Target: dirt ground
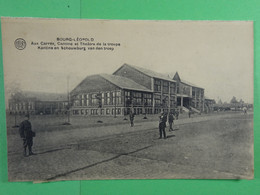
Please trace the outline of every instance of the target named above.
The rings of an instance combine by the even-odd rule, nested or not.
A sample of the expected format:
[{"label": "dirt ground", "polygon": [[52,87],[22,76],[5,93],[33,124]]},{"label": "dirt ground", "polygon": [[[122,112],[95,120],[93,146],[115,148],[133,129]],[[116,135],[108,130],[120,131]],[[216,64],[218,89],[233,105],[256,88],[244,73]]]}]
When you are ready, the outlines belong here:
[{"label": "dirt ground", "polygon": [[[32,125],[37,127],[37,135],[34,141],[34,151],[38,154],[27,157],[23,157],[22,152],[22,142],[18,134],[14,133],[17,129],[11,127],[12,122],[8,126],[8,131],[13,131],[13,133],[8,133],[8,158],[9,180],[14,181],[29,180],[40,181],[82,179],[130,179],[139,178],[143,179],[162,178],[218,178],[229,179],[252,178],[253,164],[253,113],[245,115],[241,113],[224,113],[226,114],[200,115],[189,118],[185,116],[180,117],[175,123],[173,132],[169,132],[167,126],[167,139],[159,139],[157,116],[149,117],[148,115],[148,120],[144,120],[140,117],[136,119],[136,123],[134,127],[130,127],[129,121],[125,121],[121,118],[113,119],[109,118],[103,119],[104,123],[97,126],[84,126],[81,118],[72,119],[73,124],[76,120],[82,121],[79,127],[65,126],[63,128],[54,130],[58,123],[45,125],[45,130],[38,130],[37,121],[45,121],[42,119],[36,118],[32,118]],[[115,124],[115,121],[120,119],[121,122]],[[90,120],[96,121],[96,117]],[[109,125],[105,125],[108,120]]]}]

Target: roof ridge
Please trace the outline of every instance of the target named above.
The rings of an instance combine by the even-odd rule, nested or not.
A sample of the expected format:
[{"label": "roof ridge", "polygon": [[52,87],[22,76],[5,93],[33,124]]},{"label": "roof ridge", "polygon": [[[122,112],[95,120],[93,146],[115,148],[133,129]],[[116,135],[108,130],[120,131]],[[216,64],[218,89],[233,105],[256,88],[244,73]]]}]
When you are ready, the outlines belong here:
[{"label": "roof ridge", "polygon": [[[168,77],[170,76],[166,74],[168,73],[162,73],[158,72],[145,68],[133,65],[132,65],[125,63],[121,66],[121,67],[125,65],[127,65],[135,69],[140,72],[141,72],[146,75],[150,77],[163,79],[164,80],[172,81],[173,82],[177,82],[174,80],[170,77]],[[146,71],[148,72],[143,72]]]}]

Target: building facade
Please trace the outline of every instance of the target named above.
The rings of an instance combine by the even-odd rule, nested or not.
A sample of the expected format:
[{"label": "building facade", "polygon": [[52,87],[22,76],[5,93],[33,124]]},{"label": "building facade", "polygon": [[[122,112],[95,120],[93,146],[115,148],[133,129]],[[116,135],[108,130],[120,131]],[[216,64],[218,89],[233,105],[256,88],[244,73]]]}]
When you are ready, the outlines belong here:
[{"label": "building facade", "polygon": [[13,94],[9,100],[8,101],[8,109],[10,114],[42,114],[46,115],[51,114],[65,114],[67,111],[68,107],[68,101],[65,94],[60,94],[47,93],[39,92],[32,92],[24,91],[26,92]]},{"label": "building facade", "polygon": [[111,75],[106,74],[92,75],[87,77],[77,86],[70,92],[71,102],[71,110],[73,115],[109,115],[107,116],[125,115],[132,111],[136,114],[157,114],[163,111],[168,112],[178,109],[186,111],[190,108],[198,112],[204,112],[204,89],[196,86],[187,82],[182,81],[177,72],[174,77],[174,78],[149,70],[135,66],[124,64]]}]

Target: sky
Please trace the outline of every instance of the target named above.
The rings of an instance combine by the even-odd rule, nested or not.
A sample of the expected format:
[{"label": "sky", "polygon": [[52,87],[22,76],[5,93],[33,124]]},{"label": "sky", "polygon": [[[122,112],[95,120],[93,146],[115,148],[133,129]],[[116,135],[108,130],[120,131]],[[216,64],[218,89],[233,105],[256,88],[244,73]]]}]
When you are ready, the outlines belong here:
[{"label": "sky", "polygon": [[[23,19],[2,19],[3,54],[5,87],[7,98],[14,85],[18,85],[23,91],[36,91],[58,93],[66,93],[68,88],[67,81],[69,77],[69,90],[73,89],[88,75],[105,73],[111,74],[125,63],[145,68],[173,76],[177,70],[181,78],[204,88],[206,97],[229,102],[234,95],[238,100],[242,99],[246,102],[253,103],[253,22],[237,21],[144,21],[94,20],[52,19]],[[85,51],[57,50],[40,50],[31,42],[53,42],[57,45],[57,38],[94,38],[93,43],[121,43],[112,50],[89,50]],[[18,38],[23,38],[26,42],[26,48],[22,50],[15,49],[14,42]]]}]

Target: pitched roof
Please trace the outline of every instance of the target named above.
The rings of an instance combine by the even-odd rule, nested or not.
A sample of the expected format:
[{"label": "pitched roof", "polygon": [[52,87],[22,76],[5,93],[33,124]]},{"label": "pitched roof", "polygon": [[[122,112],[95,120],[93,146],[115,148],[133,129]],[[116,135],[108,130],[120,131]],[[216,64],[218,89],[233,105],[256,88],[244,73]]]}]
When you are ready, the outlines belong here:
[{"label": "pitched roof", "polygon": [[124,64],[116,71],[114,72],[117,72],[120,68],[124,66],[128,66],[135,69],[140,72],[141,72],[146,75],[150,77],[157,78],[170,81],[172,82],[176,82],[175,81],[171,79],[168,75],[160,73],[155,72],[151,70],[136,66],[127,64],[126,63]]},{"label": "pitched roof", "polygon": [[123,89],[128,89],[132,90],[141,91],[152,92],[152,91],[144,86],[139,84],[132,80],[125,77],[114,75],[104,74],[99,75],[101,76],[108,81],[117,86]]},{"label": "pitched roof", "polygon": [[179,72],[176,72],[173,78],[173,80],[175,80],[180,81],[180,82],[188,85],[194,87],[198,88],[203,89],[203,88],[196,85],[183,79],[181,79],[178,73]]},{"label": "pitched roof", "polygon": [[203,89],[203,88],[196,85],[192,83],[185,80],[181,79],[181,82],[190,86],[198,88]]},{"label": "pitched roof", "polygon": [[97,75],[92,75],[88,76],[79,84],[71,91],[71,94],[84,93],[103,91],[109,91],[114,90],[117,88],[133,90],[140,91],[152,92],[152,91],[144,86],[141,85],[132,80],[125,77],[115,75],[103,74],[95,74]]},{"label": "pitched roof", "polygon": [[180,77],[178,73],[179,72],[176,72],[173,78],[173,80],[181,81]]}]

